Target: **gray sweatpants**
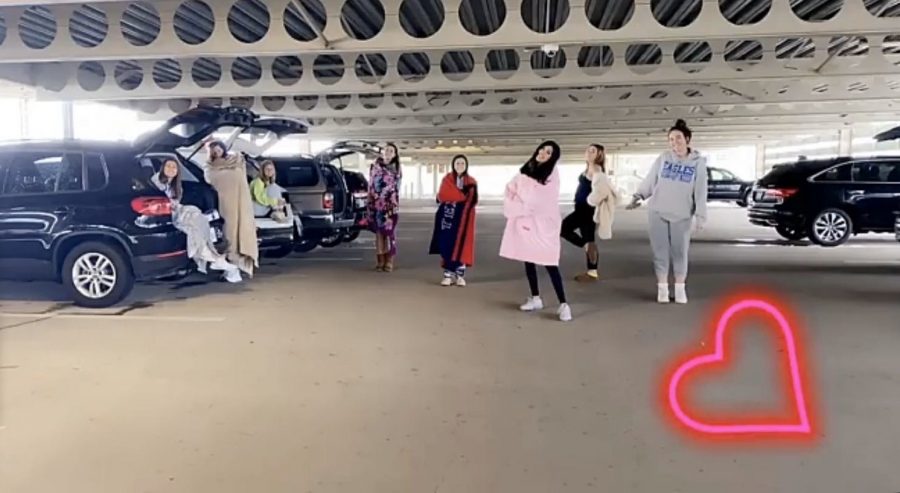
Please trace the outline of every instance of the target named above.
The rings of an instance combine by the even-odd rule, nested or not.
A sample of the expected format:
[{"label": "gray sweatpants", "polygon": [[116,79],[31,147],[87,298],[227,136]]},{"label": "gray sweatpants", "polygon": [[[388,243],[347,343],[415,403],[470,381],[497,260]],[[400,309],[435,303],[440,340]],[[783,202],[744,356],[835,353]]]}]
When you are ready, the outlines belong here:
[{"label": "gray sweatpants", "polygon": [[649,233],[651,246],[654,257],[654,269],[658,279],[668,279],[671,264],[675,278],[686,278],[688,271],[688,253],[691,236],[692,218],[679,221],[670,221],[663,218],[656,212],[650,211],[649,216]]}]

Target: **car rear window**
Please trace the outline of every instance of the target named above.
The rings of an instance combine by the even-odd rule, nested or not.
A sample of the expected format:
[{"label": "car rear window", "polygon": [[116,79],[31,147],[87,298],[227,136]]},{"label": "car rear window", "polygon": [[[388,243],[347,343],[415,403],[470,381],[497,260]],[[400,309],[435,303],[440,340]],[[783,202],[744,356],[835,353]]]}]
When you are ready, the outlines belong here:
[{"label": "car rear window", "polygon": [[276,162],[276,167],[279,185],[286,187],[309,187],[318,185],[320,180],[320,172],[318,166],[315,162],[295,162]]},{"label": "car rear window", "polygon": [[362,175],[355,173],[345,173],[345,180],[349,189],[354,192],[363,191],[367,191],[368,185],[365,179]]},{"label": "car rear window", "polygon": [[799,186],[814,174],[838,163],[832,162],[822,162],[810,161],[804,162],[780,165],[776,166],[759,181],[759,185],[763,187],[770,186]]}]

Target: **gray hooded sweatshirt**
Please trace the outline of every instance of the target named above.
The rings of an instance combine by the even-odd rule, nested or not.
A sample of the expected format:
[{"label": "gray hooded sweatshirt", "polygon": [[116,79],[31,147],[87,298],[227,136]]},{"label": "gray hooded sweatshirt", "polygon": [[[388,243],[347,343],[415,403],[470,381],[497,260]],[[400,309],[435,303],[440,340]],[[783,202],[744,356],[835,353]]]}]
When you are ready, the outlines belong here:
[{"label": "gray hooded sweatshirt", "polygon": [[649,208],[667,221],[681,221],[697,216],[698,221],[705,222],[707,215],[707,176],[706,159],[693,149],[685,158],[679,158],[671,151],[667,151],[660,155],[653,164],[649,173],[642,182],[635,195],[641,199],[649,199]]}]

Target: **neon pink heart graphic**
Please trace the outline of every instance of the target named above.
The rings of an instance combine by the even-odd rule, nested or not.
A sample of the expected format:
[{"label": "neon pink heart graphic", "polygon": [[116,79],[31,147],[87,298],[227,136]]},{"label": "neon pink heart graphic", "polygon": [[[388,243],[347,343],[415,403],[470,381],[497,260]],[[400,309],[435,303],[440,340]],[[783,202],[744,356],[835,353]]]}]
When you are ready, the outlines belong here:
[{"label": "neon pink heart graphic", "polygon": [[[692,430],[705,434],[810,434],[812,430],[802,378],[794,332],[788,320],[780,310],[768,302],[756,299],[745,299],[728,307],[718,320],[715,332],[715,346],[713,354],[704,354],[690,359],[680,365],[671,376],[668,386],[668,404],[678,421]],[[796,422],[786,423],[780,420],[776,422],[757,422],[726,424],[716,424],[706,423],[694,418],[683,408],[678,395],[679,386],[686,375],[693,371],[701,371],[704,366],[725,362],[725,335],[731,321],[736,315],[745,310],[760,310],[769,315],[774,319],[784,339],[789,373],[788,378],[794,407],[797,417]]]}]

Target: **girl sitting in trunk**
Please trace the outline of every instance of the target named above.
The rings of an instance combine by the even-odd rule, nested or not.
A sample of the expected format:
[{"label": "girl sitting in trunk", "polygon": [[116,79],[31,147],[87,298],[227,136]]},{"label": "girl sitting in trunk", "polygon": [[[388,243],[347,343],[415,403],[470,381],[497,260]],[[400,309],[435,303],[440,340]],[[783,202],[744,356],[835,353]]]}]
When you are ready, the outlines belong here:
[{"label": "girl sitting in trunk", "polygon": [[276,221],[281,222],[290,222],[290,215],[288,213],[286,200],[284,198],[285,189],[280,186],[276,183],[276,168],[274,163],[270,159],[262,162],[259,175],[250,183],[255,217],[270,217]]},{"label": "girl sitting in trunk", "polygon": [[242,278],[238,268],[226,260],[224,256],[217,253],[210,235],[210,225],[208,220],[198,208],[192,205],[182,205],[183,190],[179,165],[176,161],[171,159],[165,161],[159,173],[153,175],[151,180],[156,187],[165,193],[171,202],[173,223],[176,228],[187,235],[187,255],[198,265],[198,271],[205,274],[207,270],[207,264],[211,269],[225,272],[225,278],[228,282],[235,283],[241,282]]}]

